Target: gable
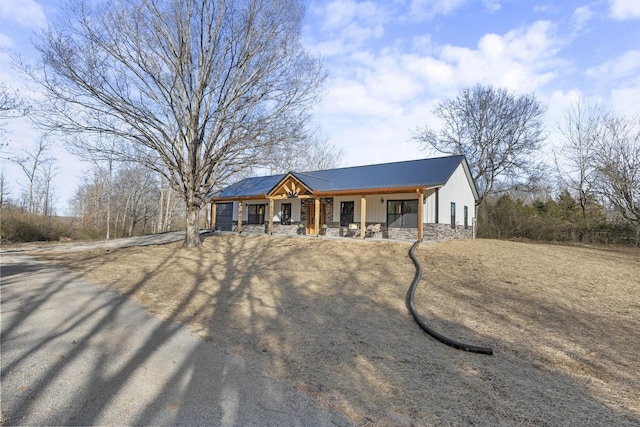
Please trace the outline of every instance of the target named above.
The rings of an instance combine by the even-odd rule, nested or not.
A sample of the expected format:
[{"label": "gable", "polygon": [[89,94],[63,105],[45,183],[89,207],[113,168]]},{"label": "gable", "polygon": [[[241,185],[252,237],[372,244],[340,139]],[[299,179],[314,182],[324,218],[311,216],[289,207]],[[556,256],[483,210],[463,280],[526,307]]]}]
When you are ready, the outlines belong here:
[{"label": "gable", "polygon": [[308,187],[291,173],[289,173],[266,195],[276,199],[299,198],[308,198],[312,196],[313,190]]}]

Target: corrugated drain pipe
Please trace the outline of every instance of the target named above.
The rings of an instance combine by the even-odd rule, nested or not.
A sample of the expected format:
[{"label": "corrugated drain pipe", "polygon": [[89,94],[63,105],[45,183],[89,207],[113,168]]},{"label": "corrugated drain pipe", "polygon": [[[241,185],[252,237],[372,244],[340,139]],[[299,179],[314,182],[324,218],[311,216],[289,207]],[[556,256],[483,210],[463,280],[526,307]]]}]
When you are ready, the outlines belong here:
[{"label": "corrugated drain pipe", "polygon": [[430,328],[417,312],[414,303],[414,298],[415,290],[420,279],[422,270],[420,265],[414,254],[414,250],[420,242],[416,241],[409,251],[409,255],[416,268],[416,273],[407,294],[406,303],[409,310],[414,319],[423,330],[436,339],[445,344],[457,349],[480,354],[492,355],[493,351],[492,348],[486,347],[482,347],[461,343],[445,336]]}]

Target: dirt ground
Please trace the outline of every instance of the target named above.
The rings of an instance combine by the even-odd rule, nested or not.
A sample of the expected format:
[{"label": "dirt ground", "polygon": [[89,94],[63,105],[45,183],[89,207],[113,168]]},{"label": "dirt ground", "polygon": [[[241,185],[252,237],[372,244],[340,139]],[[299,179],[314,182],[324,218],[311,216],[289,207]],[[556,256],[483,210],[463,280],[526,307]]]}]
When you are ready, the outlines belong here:
[{"label": "dirt ground", "polygon": [[37,255],[84,273],[89,280],[131,296],[158,317],[184,322],[206,340],[231,349],[260,366],[268,376],[290,380],[299,389],[347,415],[356,425],[639,425],[640,412],[640,250],[578,247],[486,240],[469,240],[420,245],[416,252],[424,271],[414,299],[417,309],[432,328],[456,340],[493,348],[493,357],[451,349],[427,335],[415,324],[405,305],[405,295],[416,270],[408,256],[409,243],[247,235],[208,236],[199,250],[184,250],[179,243],[157,246],[59,254],[42,252]]}]

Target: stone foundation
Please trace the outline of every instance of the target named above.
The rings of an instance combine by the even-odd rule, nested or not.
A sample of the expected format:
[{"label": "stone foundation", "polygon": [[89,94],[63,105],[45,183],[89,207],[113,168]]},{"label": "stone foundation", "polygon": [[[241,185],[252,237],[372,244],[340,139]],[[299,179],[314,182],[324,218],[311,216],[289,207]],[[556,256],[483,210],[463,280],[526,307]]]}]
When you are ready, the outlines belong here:
[{"label": "stone foundation", "polygon": [[[462,239],[473,239],[473,227],[465,229],[464,226],[458,226],[453,230],[449,224],[423,224],[423,241],[438,241]],[[418,228],[387,228],[385,223],[367,223],[366,226],[370,225],[381,224],[381,231],[375,236],[366,236],[367,239],[373,238],[412,241],[416,241],[418,237]],[[283,225],[274,221],[273,228],[273,235],[302,235],[306,234],[306,226],[300,228],[299,225],[305,222],[293,222],[289,225]],[[333,237],[360,238],[360,232],[354,233],[349,230],[347,226],[340,226],[339,222],[333,222],[327,221],[326,236]],[[243,223],[243,232],[258,234],[268,234],[268,222],[262,225],[254,224],[247,224]],[[233,231],[238,232],[237,222],[234,220]]]},{"label": "stone foundation", "polygon": [[423,235],[423,240],[430,240],[434,241],[464,239],[473,239],[473,231],[472,227],[464,228],[464,226],[458,226],[454,229],[448,224],[424,224]]},{"label": "stone foundation", "polygon": [[384,227],[383,237],[395,240],[401,240],[416,241],[418,238],[418,231],[417,227],[415,228],[388,228]]},{"label": "stone foundation", "polygon": [[268,224],[247,224],[243,223],[242,226],[242,232],[249,233],[263,234],[268,232]]},{"label": "stone foundation", "polygon": [[[273,227],[273,234],[289,235],[293,235],[300,234],[298,223],[293,222],[289,225],[283,225],[279,223],[274,222]],[[304,228],[302,228],[302,234],[304,234]],[[268,230],[268,225],[267,228]]]}]

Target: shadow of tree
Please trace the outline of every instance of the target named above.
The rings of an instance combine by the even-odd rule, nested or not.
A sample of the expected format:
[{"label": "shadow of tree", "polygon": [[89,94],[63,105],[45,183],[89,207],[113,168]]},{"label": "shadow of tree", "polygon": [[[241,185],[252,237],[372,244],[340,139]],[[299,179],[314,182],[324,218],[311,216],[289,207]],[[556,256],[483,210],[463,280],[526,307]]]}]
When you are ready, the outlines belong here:
[{"label": "shadow of tree", "polygon": [[[540,315],[540,329],[547,317],[560,317],[561,307],[551,307],[520,295],[493,295],[483,282],[477,286],[439,285],[435,296],[456,302],[445,306],[450,312],[439,311],[430,292],[417,291],[416,303],[435,328],[465,340],[494,347],[497,355],[488,357],[458,351],[445,346],[423,333],[408,314],[403,301],[414,271],[407,254],[410,244],[379,242],[335,242],[323,239],[228,235],[208,237],[200,250],[186,251],[173,244],[161,248],[131,249],[82,260],[89,279],[120,266],[119,272],[102,280],[121,293],[103,291],[90,302],[82,300],[49,330],[31,338],[23,329],[29,318],[55,298],[69,298],[81,291],[68,273],[54,270],[26,294],[12,288],[24,282],[25,276],[14,275],[2,295],[3,392],[16,394],[4,416],[4,423],[67,424],[99,424],[112,419],[126,424],[303,425],[353,424],[399,425],[636,424],[639,414],[609,404],[591,393],[583,380],[548,365],[536,340],[529,342],[524,334],[501,337],[498,330],[485,326],[498,323],[517,329],[517,317],[499,308],[514,300],[531,311],[517,315],[529,318]],[[47,362],[21,394],[15,392],[16,376],[54,346],[63,357]],[[64,385],[69,370],[88,358],[89,362],[72,385]],[[313,404],[312,399],[295,399],[290,396],[308,396],[345,415],[347,420]],[[156,321],[128,301],[130,295],[164,321]],[[22,317],[10,314],[5,323],[4,310],[21,304],[26,308]],[[192,341],[177,321],[189,325],[203,340]],[[38,412],[44,400],[52,409],[46,415]],[[118,284],[126,278],[136,277],[132,285]],[[5,366],[4,347],[10,347]]]},{"label": "shadow of tree", "polygon": [[[78,274],[45,266],[22,255],[12,261],[3,259],[3,267],[9,264],[16,274],[3,281],[2,308],[2,386],[3,404],[2,423],[11,424],[91,425],[96,424],[196,424],[220,425],[259,424],[276,425],[295,419],[296,412],[301,414],[299,425],[307,425],[306,419],[317,420],[323,425],[342,418],[314,404],[310,398],[292,399],[285,383],[279,384],[261,375],[241,357],[208,342],[196,339],[174,318],[197,318],[208,304],[202,304],[194,311],[191,302],[202,293],[198,276],[177,283],[185,292],[175,302],[165,321],[152,318],[129,299],[152,281],[159,266],[179,261],[181,251],[176,245],[154,264],[141,268],[141,277],[122,294],[95,288],[80,280]],[[40,277],[34,279],[31,268],[19,269],[19,265],[39,264]],[[83,261],[93,260],[106,265],[109,261],[104,255],[84,257]],[[272,399],[286,405],[270,405]]]}]

